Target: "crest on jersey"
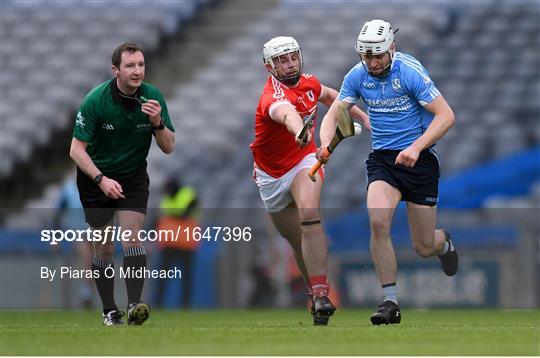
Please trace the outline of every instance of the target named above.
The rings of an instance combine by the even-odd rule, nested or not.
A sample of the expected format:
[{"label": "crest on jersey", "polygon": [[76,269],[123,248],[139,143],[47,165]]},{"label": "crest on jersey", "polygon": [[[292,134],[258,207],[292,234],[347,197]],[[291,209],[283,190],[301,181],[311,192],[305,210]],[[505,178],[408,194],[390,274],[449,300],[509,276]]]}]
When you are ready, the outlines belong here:
[{"label": "crest on jersey", "polygon": [[396,91],[400,89],[401,89],[401,85],[400,80],[399,78],[396,78],[392,80],[392,88]]},{"label": "crest on jersey", "polygon": [[314,102],[315,100],[314,94],[312,90],[310,90],[306,92],[307,97],[308,97],[311,102]]}]

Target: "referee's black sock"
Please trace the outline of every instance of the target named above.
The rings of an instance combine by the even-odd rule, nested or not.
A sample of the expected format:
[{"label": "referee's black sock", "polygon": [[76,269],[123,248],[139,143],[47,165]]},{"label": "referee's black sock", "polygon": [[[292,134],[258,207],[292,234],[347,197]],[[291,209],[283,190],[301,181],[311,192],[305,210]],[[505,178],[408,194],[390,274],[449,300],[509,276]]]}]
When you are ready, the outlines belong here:
[{"label": "referee's black sock", "polygon": [[[112,258],[100,258],[94,254],[92,261],[92,271],[99,271],[99,276],[95,278],[96,285],[102,302],[104,314],[117,309],[114,298],[114,266]],[[112,270],[110,269],[106,270],[110,266]]]},{"label": "referee's black sock", "polygon": [[143,270],[146,268],[147,261],[145,247],[139,244],[138,246],[134,246],[124,249],[124,260],[123,267],[126,274],[125,279],[128,295],[128,303],[135,303],[140,302],[145,279]]}]

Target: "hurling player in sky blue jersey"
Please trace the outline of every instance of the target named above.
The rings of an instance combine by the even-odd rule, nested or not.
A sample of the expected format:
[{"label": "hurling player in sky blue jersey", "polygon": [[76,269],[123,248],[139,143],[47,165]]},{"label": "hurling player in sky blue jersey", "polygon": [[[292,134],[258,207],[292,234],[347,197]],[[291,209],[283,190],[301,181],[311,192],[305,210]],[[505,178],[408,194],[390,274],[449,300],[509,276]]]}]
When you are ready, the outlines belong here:
[{"label": "hurling player in sky blue jersey", "polygon": [[320,135],[321,145],[316,155],[320,162],[327,162],[330,154],[327,148],[335,132],[339,104],[349,109],[361,99],[366,105],[371,125],[373,151],[366,161],[368,181],[367,203],[371,232],[370,245],[371,255],[383,292],[383,301],[371,318],[371,322],[376,325],[401,322],[401,314],[398,303],[396,278],[397,274],[397,265],[390,234],[392,219],[396,208],[400,201],[406,202],[411,238],[415,251],[422,257],[436,256],[440,259],[444,272],[451,277],[457,272],[458,256],[449,234],[445,229],[436,229],[436,208],[438,197],[439,163],[433,146],[454,124],[454,114],[420,62],[413,57],[395,50],[394,31],[388,22],[381,20],[373,20],[365,23],[358,36],[356,50],[362,60],[345,75],[338,98],[334,102],[322,122]]}]

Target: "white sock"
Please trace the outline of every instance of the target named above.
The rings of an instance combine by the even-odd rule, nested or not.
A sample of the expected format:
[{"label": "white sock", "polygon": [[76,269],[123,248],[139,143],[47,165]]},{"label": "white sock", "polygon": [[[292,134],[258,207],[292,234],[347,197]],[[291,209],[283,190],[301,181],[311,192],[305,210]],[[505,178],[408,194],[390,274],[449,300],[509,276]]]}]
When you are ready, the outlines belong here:
[{"label": "white sock", "polygon": [[398,304],[397,295],[397,284],[395,283],[391,283],[389,284],[383,285],[383,302],[386,301],[391,301],[397,304]]}]

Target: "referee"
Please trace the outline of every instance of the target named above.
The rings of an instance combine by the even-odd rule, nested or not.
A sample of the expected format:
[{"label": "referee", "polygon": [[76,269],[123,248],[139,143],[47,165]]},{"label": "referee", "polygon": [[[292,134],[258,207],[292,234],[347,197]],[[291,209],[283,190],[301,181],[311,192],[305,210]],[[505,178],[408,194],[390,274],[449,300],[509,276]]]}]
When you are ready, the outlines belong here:
[{"label": "referee", "polygon": [[[155,87],[143,82],[145,75],[145,62],[143,49],[135,43],[124,43],[115,49],[112,55],[112,72],[115,77],[93,88],[84,99],[76,116],[70,152],[70,156],[77,165],[77,184],[87,223],[95,230],[102,230],[112,225],[115,212],[120,230],[131,230],[130,241],[123,241],[124,271],[137,272],[146,269],[146,254],[144,246],[138,241],[137,234],[142,228],[146,213],[149,191],[149,182],[146,160],[153,136],[162,152],[169,154],[175,149],[174,131],[163,96]],[[94,276],[103,307],[103,324],[109,326],[123,324],[121,319],[125,314],[117,308],[114,297],[114,277],[106,278],[105,269],[113,266],[114,242],[94,242],[92,270],[100,274]],[[149,306],[140,300],[145,278],[126,277],[128,300],[128,325],[140,325],[149,318]]]}]

